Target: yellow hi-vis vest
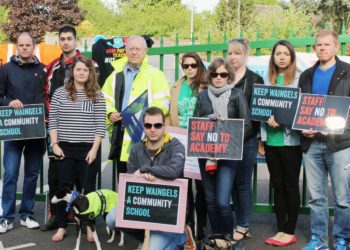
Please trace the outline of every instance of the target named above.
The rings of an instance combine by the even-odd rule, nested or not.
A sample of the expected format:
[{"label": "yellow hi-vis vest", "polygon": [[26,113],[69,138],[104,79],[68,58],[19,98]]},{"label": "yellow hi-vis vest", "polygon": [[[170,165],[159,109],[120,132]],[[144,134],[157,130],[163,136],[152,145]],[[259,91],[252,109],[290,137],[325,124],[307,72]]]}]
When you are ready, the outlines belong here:
[{"label": "yellow hi-vis vest", "polygon": [[[148,56],[146,55],[140,67],[140,71],[136,76],[133,82],[128,103],[129,105],[136,99],[146,90],[148,90],[148,106],[154,106],[160,108],[166,116],[169,112],[170,94],[170,86],[162,71],[154,67],[148,63]],[[114,112],[119,112],[122,110],[115,110],[115,100],[114,96],[115,92],[115,77],[117,73],[122,72],[128,61],[128,57],[124,57],[111,63],[115,70],[107,79],[102,89],[106,99],[107,119],[107,126],[110,133],[112,132],[112,124],[108,118],[109,113]],[[128,159],[130,151],[131,139],[126,130],[125,129],[120,160],[126,162]]]}]

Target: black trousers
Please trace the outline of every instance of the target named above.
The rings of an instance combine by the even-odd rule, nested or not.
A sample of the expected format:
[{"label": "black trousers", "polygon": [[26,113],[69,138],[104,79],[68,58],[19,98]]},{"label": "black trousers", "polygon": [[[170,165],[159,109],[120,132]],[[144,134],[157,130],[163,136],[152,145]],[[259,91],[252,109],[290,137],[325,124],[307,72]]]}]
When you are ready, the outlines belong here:
[{"label": "black trousers", "polygon": [[299,212],[300,202],[299,180],[302,157],[302,152],[300,146],[265,146],[265,155],[268,168],[270,175],[270,179],[272,183],[274,191],[274,205],[277,222],[278,232],[283,232],[289,234],[294,235],[297,220]]},{"label": "black trousers", "polygon": [[[97,153],[95,161],[88,165],[85,160],[86,155],[91,148],[93,144],[87,144],[73,145],[70,143],[60,143],[60,147],[61,147],[66,157],[62,160],[56,160],[57,171],[59,183],[59,186],[66,184],[70,185],[71,190],[73,190],[76,179],[79,179],[84,194],[86,194],[96,190],[96,179],[99,168],[101,164],[101,155]],[[59,202],[56,206],[56,210],[58,219],[57,223],[59,228],[65,228],[67,224],[66,219],[66,202]]]},{"label": "black trousers", "polygon": [[196,192],[196,193],[195,197],[194,197],[192,185],[193,180],[189,178],[188,184],[187,203],[187,207],[186,224],[188,224],[191,228],[193,233],[194,233],[195,223],[194,215],[194,211],[196,211],[197,218],[197,222],[196,226],[197,230],[197,240],[201,240],[205,238],[206,234],[207,220],[207,208],[206,204],[204,191],[201,180],[195,180]]}]

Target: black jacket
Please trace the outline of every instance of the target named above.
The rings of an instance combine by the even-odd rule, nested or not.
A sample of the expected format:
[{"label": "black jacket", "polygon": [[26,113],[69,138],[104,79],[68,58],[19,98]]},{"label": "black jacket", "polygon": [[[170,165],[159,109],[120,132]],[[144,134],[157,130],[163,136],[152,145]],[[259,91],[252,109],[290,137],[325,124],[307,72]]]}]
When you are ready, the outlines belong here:
[{"label": "black jacket", "polygon": [[[250,109],[251,107],[251,103],[252,89],[254,84],[264,84],[263,78],[249,69],[247,67],[247,69],[244,76],[242,77],[240,81],[236,83],[235,87],[241,89],[244,93],[247,99],[248,105]],[[260,130],[260,122],[258,121],[251,121],[252,125],[252,129],[253,131],[252,136],[256,136]]]},{"label": "black jacket", "polygon": [[[336,56],[336,68],[331,79],[331,82],[328,91],[328,95],[341,96],[350,96],[350,64],[344,62],[340,60]],[[349,124],[344,131],[343,135],[337,135],[331,134],[324,136],[319,133],[313,138],[308,138],[301,135],[301,146],[303,151],[307,152],[313,140],[326,140],[328,147],[334,151],[338,151],[350,147],[350,131]],[[314,66],[304,71],[301,75],[299,81],[299,85],[302,93],[312,93],[312,82],[314,73],[316,69],[319,65],[319,60]]]},{"label": "black jacket", "polygon": [[16,99],[20,100],[24,104],[39,104],[41,103],[45,105],[46,95],[44,90],[45,86],[44,65],[40,63],[36,57],[34,57],[34,61],[29,63],[24,63],[20,61],[17,56],[12,56],[9,62],[2,66],[0,70],[0,106],[8,106],[11,101]]},{"label": "black jacket", "polygon": [[[244,93],[240,89],[234,88],[231,90],[231,94],[227,108],[228,110],[228,118],[234,119],[235,118],[240,119],[244,119],[244,140],[248,139],[253,133],[250,116],[250,113],[247,101]],[[211,101],[208,95],[208,89],[206,89],[199,93],[199,94],[194,113],[193,117],[209,117],[207,116],[214,113]]]}]

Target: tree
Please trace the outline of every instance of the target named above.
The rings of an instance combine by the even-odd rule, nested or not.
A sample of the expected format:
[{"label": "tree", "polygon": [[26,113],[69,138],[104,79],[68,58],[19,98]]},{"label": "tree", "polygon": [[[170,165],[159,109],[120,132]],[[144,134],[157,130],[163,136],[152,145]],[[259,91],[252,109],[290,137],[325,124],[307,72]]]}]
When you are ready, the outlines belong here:
[{"label": "tree", "polygon": [[340,33],[342,26],[343,22],[347,28],[348,26],[349,28],[350,8],[350,1],[348,0],[320,0],[318,6],[318,14],[322,15],[322,22],[320,22],[320,25],[325,26],[329,26],[327,27],[331,28],[338,33]]},{"label": "tree", "polygon": [[78,7],[78,0],[28,0],[24,1],[20,0],[0,0],[0,5],[4,6],[8,11],[7,22],[3,23],[1,28],[11,42],[15,42],[16,37],[19,32],[29,32],[40,42],[48,31],[57,31],[58,28],[64,24],[69,24],[76,26],[84,20],[84,12]]},{"label": "tree", "polygon": [[257,15],[254,19],[251,26],[246,30],[245,30],[244,34],[248,34],[248,38],[253,40],[256,39],[257,30],[260,34],[260,39],[271,39],[271,37],[274,37],[282,39],[286,39],[291,36],[298,37],[305,37],[312,27],[310,26],[312,18],[311,16],[306,14],[304,9],[296,9],[293,5],[287,9],[280,8],[270,12],[264,16],[262,12],[261,15]]},{"label": "tree", "polygon": [[[214,13],[217,25],[221,31],[227,31],[230,36],[236,33],[238,26],[238,18],[237,12],[238,4],[239,0],[220,0],[216,8]],[[247,27],[250,23],[254,14],[255,9],[253,0],[240,0],[240,24],[241,28]],[[239,36],[239,34],[236,35]]]},{"label": "tree", "polygon": [[319,28],[329,28],[334,30],[335,32],[340,33],[343,23],[348,31],[350,28],[350,0],[293,0],[289,1],[285,0],[281,3],[284,8],[288,8],[292,5],[298,9],[302,9],[309,15],[313,16],[313,26]]}]

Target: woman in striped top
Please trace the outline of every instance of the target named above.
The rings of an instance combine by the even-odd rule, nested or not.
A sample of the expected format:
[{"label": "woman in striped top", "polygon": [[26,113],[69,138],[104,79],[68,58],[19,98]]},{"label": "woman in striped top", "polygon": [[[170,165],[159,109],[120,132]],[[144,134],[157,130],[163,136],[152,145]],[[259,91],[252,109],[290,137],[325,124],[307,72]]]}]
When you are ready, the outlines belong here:
[{"label": "woman in striped top", "polygon": [[[60,186],[68,182],[73,190],[73,184],[78,177],[83,186],[85,194],[95,190],[96,177],[101,160],[100,155],[97,153],[102,139],[105,135],[105,119],[106,115],[105,100],[97,82],[95,68],[91,59],[83,56],[80,56],[75,58],[69,69],[69,78],[65,85],[57,89],[52,98],[49,116],[49,131],[54,155],[58,159],[57,164],[59,182]],[[57,209],[58,223],[58,230],[52,238],[53,241],[62,241],[66,232],[65,229],[67,224],[65,206],[64,202],[60,202]],[[92,241],[93,237],[91,232],[88,228],[88,241]]]}]

